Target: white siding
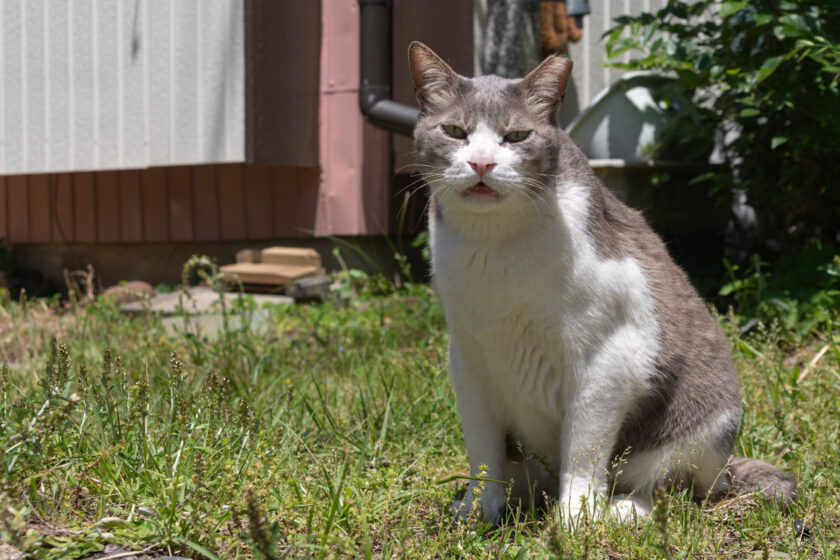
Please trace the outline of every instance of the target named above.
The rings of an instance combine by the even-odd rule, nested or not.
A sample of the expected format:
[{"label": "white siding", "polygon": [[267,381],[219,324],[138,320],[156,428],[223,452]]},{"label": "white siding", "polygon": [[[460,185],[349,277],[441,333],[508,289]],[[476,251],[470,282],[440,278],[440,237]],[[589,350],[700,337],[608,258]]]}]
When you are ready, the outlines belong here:
[{"label": "white siding", "polygon": [[[601,38],[604,33],[615,25],[614,18],[624,15],[637,15],[645,11],[654,12],[666,6],[668,0],[589,0],[591,14],[584,17],[584,35],[578,43],[569,43],[568,54],[575,64],[573,72],[572,87],[576,90],[567,95],[567,102],[571,101],[572,105],[561,110],[560,118],[563,125],[568,124],[582,110],[586,107],[599,92],[617,80],[625,71],[604,67],[605,63],[610,62],[606,56],[605,41]],[[631,54],[625,53],[621,59],[616,62],[629,60]]]},{"label": "white siding", "polygon": [[242,0],[0,0],[0,174],[30,173],[245,161],[244,95],[244,16]]},{"label": "white siding", "polygon": [[[587,106],[598,93],[619,78],[623,71],[603,67],[607,60],[604,40],[600,39],[604,32],[614,26],[614,18],[623,15],[637,15],[645,11],[654,12],[666,6],[668,0],[589,0],[591,14],[584,17],[584,35],[578,43],[569,43],[568,55],[575,62],[572,78],[566,97],[566,104],[560,113],[561,124],[568,124],[583,109]],[[474,12],[474,36],[476,43],[474,58],[474,69],[476,74],[480,72],[479,54],[483,33],[483,20],[486,14],[487,0],[473,0]],[[623,55],[623,61],[629,60],[630,53]]]}]

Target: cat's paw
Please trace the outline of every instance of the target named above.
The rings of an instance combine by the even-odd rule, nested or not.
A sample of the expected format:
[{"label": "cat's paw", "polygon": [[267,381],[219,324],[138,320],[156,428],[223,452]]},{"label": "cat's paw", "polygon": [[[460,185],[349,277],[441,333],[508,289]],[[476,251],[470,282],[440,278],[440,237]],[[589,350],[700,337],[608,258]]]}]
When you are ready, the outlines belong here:
[{"label": "cat's paw", "polygon": [[609,505],[609,512],[610,516],[626,524],[632,523],[637,520],[641,520],[649,516],[650,512],[650,507],[648,501],[635,496],[632,495],[628,496],[614,496]]},{"label": "cat's paw", "polygon": [[607,504],[607,499],[604,495],[589,496],[581,501],[579,507],[570,507],[564,508],[564,518],[566,528],[573,531],[582,527],[587,522],[592,522],[608,516],[622,523],[629,524],[647,518],[650,514],[650,507],[647,501],[632,495],[614,496]]},{"label": "cat's paw", "polygon": [[466,520],[474,510],[476,506],[471,500],[465,499],[453,501],[450,507],[451,514],[456,521],[461,522],[466,521]]},{"label": "cat's paw", "polygon": [[506,500],[503,494],[500,498],[492,495],[492,493],[488,493],[483,496],[481,500],[473,500],[468,496],[461,500],[456,500],[452,502],[450,509],[454,519],[459,522],[467,520],[474,512],[480,511],[483,522],[493,525],[500,525],[506,505]]}]

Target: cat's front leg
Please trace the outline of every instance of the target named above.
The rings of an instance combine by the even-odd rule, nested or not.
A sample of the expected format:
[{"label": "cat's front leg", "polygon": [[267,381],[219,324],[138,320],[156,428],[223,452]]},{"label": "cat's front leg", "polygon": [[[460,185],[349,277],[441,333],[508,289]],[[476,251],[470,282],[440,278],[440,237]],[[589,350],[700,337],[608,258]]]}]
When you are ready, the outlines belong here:
[{"label": "cat's front leg", "polygon": [[611,497],[609,489],[609,462],[623,418],[618,412],[621,408],[601,396],[590,394],[582,395],[568,406],[562,431],[560,490],[558,504],[562,509],[566,524],[570,529],[580,524],[585,514],[591,520],[609,515],[626,522],[646,515],[648,511],[638,497]]},{"label": "cat's front leg", "polygon": [[452,503],[452,513],[456,518],[465,519],[474,511],[480,511],[485,522],[495,524],[500,522],[506,506],[506,486],[504,480],[505,448],[505,431],[497,408],[487,394],[486,371],[479,356],[464,355],[463,351],[455,348],[453,342],[450,346],[450,366],[458,400],[462,427],[470,465],[470,475],[476,479],[469,481],[467,492],[464,498]]}]

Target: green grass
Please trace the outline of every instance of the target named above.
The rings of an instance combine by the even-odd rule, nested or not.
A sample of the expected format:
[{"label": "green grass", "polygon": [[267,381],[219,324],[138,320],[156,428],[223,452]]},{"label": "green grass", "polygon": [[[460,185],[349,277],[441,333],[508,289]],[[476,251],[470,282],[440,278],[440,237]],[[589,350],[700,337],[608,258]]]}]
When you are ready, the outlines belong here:
[{"label": "green grass", "polygon": [[[839,553],[840,428],[838,350],[828,330],[793,347],[775,328],[755,328],[746,339],[738,338],[738,317],[722,318],[741,374],[745,414],[736,453],[762,458],[797,473],[801,499],[788,514],[749,500],[699,505],[679,495],[663,497],[653,521],[625,527],[610,521],[587,521],[574,534],[560,530],[555,514],[520,513],[498,530],[475,521],[453,525],[447,510],[469,472],[446,362],[447,337],[441,307],[427,286],[408,285],[397,295],[352,297],[346,306],[331,303],[277,307],[270,328],[260,332],[232,331],[211,342],[180,335],[167,336],[157,317],[122,317],[107,301],[63,312],[42,302],[4,303],[0,313],[0,360],[9,364],[0,378],[0,534],[35,558],[77,558],[114,543],[136,550],[169,551],[197,558],[427,558],[768,558],[777,550],[796,558],[832,558]],[[796,518],[811,526],[812,538],[797,541],[792,530]],[[825,344],[830,348],[799,384],[802,369]]]}]

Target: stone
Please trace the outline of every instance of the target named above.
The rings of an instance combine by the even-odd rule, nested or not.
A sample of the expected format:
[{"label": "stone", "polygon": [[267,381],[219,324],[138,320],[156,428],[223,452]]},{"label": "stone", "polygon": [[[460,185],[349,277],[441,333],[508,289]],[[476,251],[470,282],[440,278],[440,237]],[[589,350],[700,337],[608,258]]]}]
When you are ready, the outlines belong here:
[{"label": "stone", "polygon": [[[208,313],[218,313],[221,309],[221,298],[230,310],[234,301],[240,297],[239,292],[225,292],[221,295],[210,287],[200,286],[191,288],[186,291],[180,290],[172,293],[160,294],[148,301],[125,304],[120,307],[121,311],[132,313],[154,312],[164,315],[182,314],[186,313],[190,315]],[[252,297],[259,308],[264,304],[285,304],[294,302],[293,298],[287,296],[264,294],[247,294],[248,297]]]},{"label": "stone", "polygon": [[796,519],[793,524],[795,538],[798,540],[805,540],[811,538],[811,530],[809,526],[804,523],[804,521]]},{"label": "stone", "polygon": [[0,542],[0,560],[24,560],[24,553],[19,550],[11,545],[4,542]]},{"label": "stone", "polygon": [[147,282],[135,280],[107,288],[99,297],[108,298],[113,298],[114,302],[119,305],[132,302],[153,299],[157,294],[156,290]]}]

